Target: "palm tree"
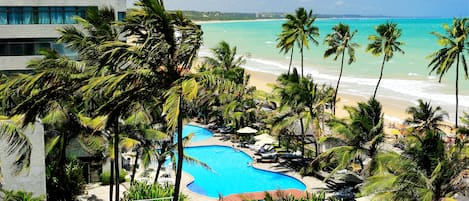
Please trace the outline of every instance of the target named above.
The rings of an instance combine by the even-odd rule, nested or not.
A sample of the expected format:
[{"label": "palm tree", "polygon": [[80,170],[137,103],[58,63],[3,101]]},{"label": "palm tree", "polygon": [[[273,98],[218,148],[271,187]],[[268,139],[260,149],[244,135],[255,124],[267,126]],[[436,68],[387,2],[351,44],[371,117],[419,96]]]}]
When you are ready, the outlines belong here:
[{"label": "palm tree", "polygon": [[433,109],[429,102],[423,102],[423,100],[419,99],[418,102],[419,103],[417,107],[412,106],[405,111],[412,116],[405,120],[404,124],[410,125],[415,132],[419,133],[423,133],[427,130],[432,130],[439,133],[442,133],[441,127],[446,126],[446,125],[442,123],[444,119],[444,117],[449,115],[444,111],[441,110],[443,109],[439,106]]},{"label": "palm tree", "polygon": [[[278,48],[280,48],[280,52],[282,52],[285,54],[287,54],[289,50],[290,52],[290,57],[288,69],[287,74],[288,76],[290,73],[291,67],[293,59],[293,55],[294,51],[295,41],[289,40],[287,40],[286,34],[282,32],[283,33],[279,34],[277,40],[279,41],[277,45],[275,46]],[[286,32],[289,30],[283,29],[284,32]]]},{"label": "palm tree", "polygon": [[[27,136],[25,136],[20,127],[22,119],[20,116],[15,116],[12,118],[8,118],[4,116],[0,116],[0,139],[4,140],[7,144],[7,148],[5,151],[9,154],[16,154],[17,158],[16,156],[13,166],[14,165],[15,169],[15,173],[19,173],[24,170],[28,169],[30,164],[30,158],[32,149],[32,145]],[[0,184],[3,183],[3,178],[2,173],[0,167]]]},{"label": "palm tree", "polygon": [[[302,151],[304,155],[305,132],[310,126],[310,122],[315,124],[316,130],[315,141],[316,155],[320,154],[317,142],[319,141],[319,136],[321,132],[321,127],[318,122],[321,117],[323,119],[322,112],[325,105],[330,102],[332,96],[329,89],[324,85],[320,87],[310,78],[299,77],[295,67],[291,75],[284,74],[279,76],[278,80],[280,84],[275,87],[275,91],[279,94],[281,107],[287,107],[291,110],[282,115],[282,120],[276,120],[277,122],[284,121],[288,123],[275,123],[283,126],[276,128],[276,130],[284,128],[285,125],[292,125],[299,120],[302,138]],[[291,121],[295,119],[297,121]],[[307,120],[304,123],[303,120]]]},{"label": "palm tree", "polygon": [[301,76],[304,77],[303,68],[303,54],[304,48],[309,49],[309,43],[311,42],[317,46],[318,42],[314,37],[319,37],[319,28],[313,25],[316,18],[312,13],[312,10],[308,11],[301,7],[295,11],[295,15],[287,14],[286,17],[287,21],[282,24],[282,32],[279,37],[282,44],[285,44],[285,48],[293,47],[294,43],[296,42],[300,49],[301,61]]},{"label": "palm tree", "polygon": [[180,183],[182,171],[184,152],[182,132],[184,108],[185,102],[189,102],[193,100],[197,95],[198,91],[198,85],[197,81],[193,78],[185,80],[181,80],[180,83],[171,88],[166,94],[166,101],[164,105],[164,111],[168,124],[169,129],[172,131],[177,130],[177,150],[178,152],[176,174],[176,179],[174,192],[173,199],[178,201],[180,188]]},{"label": "palm tree", "polygon": [[[127,113],[125,106],[133,103],[162,104],[158,97],[162,97],[166,90],[176,83],[173,83],[184,75],[190,67],[201,44],[201,37],[202,33],[199,26],[186,19],[181,12],[171,13],[166,12],[162,1],[156,0],[141,0],[135,4],[140,7],[128,11],[122,33],[135,39],[132,44],[116,40],[104,42],[98,48],[103,51],[100,59],[113,70],[114,74],[90,79],[87,86],[82,88],[85,92],[86,102],[92,102],[98,97],[102,103],[95,112],[98,115],[109,115],[110,127],[113,133],[118,133],[119,129],[118,122],[120,118],[124,118]],[[179,193],[179,186],[175,186],[175,198]],[[181,173],[176,175],[176,183],[180,182]],[[178,143],[182,143],[181,139]]]},{"label": "palm tree", "polygon": [[119,34],[119,30],[117,22],[115,18],[115,12],[113,8],[91,8],[87,10],[86,18],[76,17],[74,18],[79,26],[65,26],[58,29],[60,35],[57,40],[58,43],[62,43],[72,50],[77,51],[79,59],[86,62],[91,66],[96,66],[100,70],[107,66],[103,63],[106,61],[102,59],[103,50],[99,48],[100,44],[106,41],[118,40]]},{"label": "palm tree", "polygon": [[460,142],[445,149],[441,138],[432,131],[427,130],[423,139],[416,140],[412,137],[420,137],[420,135],[414,135],[408,139],[407,145],[408,149],[404,154],[400,154],[393,152],[380,153],[376,158],[376,166],[372,168],[373,176],[369,177],[367,181],[361,190],[364,195],[373,194],[373,200],[412,200],[437,201],[452,198],[456,193],[465,191],[468,187],[467,183],[463,181],[462,173],[469,164],[469,146],[465,145],[467,139]]},{"label": "palm tree", "polygon": [[461,122],[466,126],[460,127],[457,129],[457,133],[467,136],[469,136],[469,113],[464,112],[464,116],[462,117],[461,118]]},{"label": "palm tree", "polygon": [[380,144],[384,141],[383,124],[383,114],[381,111],[381,104],[371,97],[366,103],[360,102],[356,108],[352,107],[345,107],[349,114],[349,119],[343,120],[334,119],[328,122],[329,126],[334,129],[332,135],[326,136],[321,140],[324,142],[334,142],[341,145],[328,150],[317,157],[313,163],[316,164],[317,162],[329,159],[333,156],[333,159],[338,163],[330,175],[331,176],[339,170],[346,168],[353,163],[358,162],[361,168],[361,174],[364,175],[368,172],[365,171],[367,164],[364,163],[368,158],[373,160],[378,152]]},{"label": "palm tree", "polygon": [[455,91],[456,102],[455,127],[458,128],[458,106],[459,102],[458,95],[459,70],[460,72],[459,66],[460,62],[463,66],[463,71],[467,80],[468,76],[468,70],[466,60],[464,56],[464,51],[467,51],[469,30],[469,18],[460,19],[462,18],[454,18],[453,22],[451,27],[446,24],[442,25],[448,35],[446,36],[436,32],[432,32],[438,39],[438,43],[444,47],[438,50],[431,55],[430,56],[432,59],[428,66],[432,68],[430,73],[435,71],[439,76],[439,83],[444,75],[445,75],[454,63],[456,63],[456,68],[455,72],[456,80],[455,84],[456,92]]},{"label": "palm tree", "polygon": [[359,47],[357,43],[352,42],[353,37],[357,32],[357,30],[350,32],[349,26],[345,24],[340,23],[332,28],[333,33],[327,35],[324,41],[324,43],[328,45],[328,49],[324,52],[324,57],[327,58],[335,53],[334,61],[338,59],[339,55],[341,56],[341,67],[337,83],[333,100],[333,113],[335,116],[335,107],[337,99],[337,95],[340,82],[343,70],[344,59],[346,50],[348,54],[348,66],[356,60],[355,55],[355,47]]},{"label": "palm tree", "polygon": [[366,51],[376,56],[384,55],[383,60],[381,66],[380,74],[378,82],[374,91],[373,98],[375,98],[380,83],[383,75],[384,63],[389,61],[394,55],[394,52],[399,52],[404,54],[404,51],[399,47],[405,43],[397,41],[401,35],[402,30],[397,28],[397,24],[389,22],[384,23],[386,24],[379,24],[375,29],[378,35],[371,35],[367,38],[372,42],[367,46]]},{"label": "palm tree", "polygon": [[220,41],[216,47],[211,49],[211,51],[214,57],[204,57],[206,63],[207,63],[213,67],[216,67],[221,68],[225,71],[227,71],[233,68],[239,67],[245,63],[246,62],[242,56],[236,56],[237,51],[237,47],[236,46],[232,48],[230,46],[226,41]]}]

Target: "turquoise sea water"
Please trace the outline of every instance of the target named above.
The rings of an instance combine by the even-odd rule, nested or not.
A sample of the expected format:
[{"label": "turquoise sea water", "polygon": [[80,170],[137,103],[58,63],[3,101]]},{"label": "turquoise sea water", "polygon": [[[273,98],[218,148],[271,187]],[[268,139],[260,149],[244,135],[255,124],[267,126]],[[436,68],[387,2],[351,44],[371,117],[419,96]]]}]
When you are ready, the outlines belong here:
[{"label": "turquoise sea water", "polygon": [[184,163],[183,170],[194,176],[194,181],[187,186],[191,191],[211,197],[216,198],[220,195],[226,196],[232,194],[251,192],[260,192],[272,190],[289,189],[294,189],[305,190],[306,186],[298,180],[292,177],[283,174],[257,169],[249,165],[253,159],[243,152],[238,151],[230,147],[220,146],[202,146],[200,147],[189,147],[185,148],[185,153],[208,164],[211,170],[208,170],[198,165],[190,163]]},{"label": "turquoise sea water", "polygon": [[[407,101],[410,105],[420,98],[441,106],[450,113],[450,118],[454,118],[455,92],[454,86],[455,76],[454,70],[449,72],[443,79],[442,83],[438,83],[438,78],[435,74],[429,75],[430,70],[427,66],[431,60],[426,57],[441,47],[436,43],[436,37],[429,33],[434,31],[443,33],[442,23],[450,24],[453,19],[390,19],[402,29],[402,35],[400,40],[406,44],[401,48],[405,51],[404,55],[396,54],[392,60],[385,64],[384,75],[378,94],[378,98],[387,98]],[[335,84],[341,64],[331,58],[324,59],[323,54],[326,48],[323,44],[324,37],[331,32],[331,28],[340,22],[348,24],[352,30],[359,30],[354,41],[360,45],[356,50],[357,62],[349,66],[345,64],[340,93],[343,93],[368,97],[372,95],[379,73],[382,57],[376,57],[364,51],[368,42],[368,36],[375,33],[374,27],[387,21],[387,19],[318,19],[315,24],[320,30],[319,46],[310,46],[310,50],[305,52],[305,72],[311,74],[314,79],[323,83]],[[215,46],[219,41],[224,40],[238,47],[238,54],[246,57],[247,61],[245,68],[251,70],[279,74],[284,73],[288,69],[289,55],[280,54],[276,46],[276,39],[281,30],[282,20],[273,20],[271,21],[248,21],[234,22],[202,23],[202,28],[204,32],[204,46],[200,52],[201,57],[209,55],[209,49]],[[469,80],[465,80],[460,73],[460,110],[469,112]],[[299,67],[299,52],[294,57],[294,66]]]}]

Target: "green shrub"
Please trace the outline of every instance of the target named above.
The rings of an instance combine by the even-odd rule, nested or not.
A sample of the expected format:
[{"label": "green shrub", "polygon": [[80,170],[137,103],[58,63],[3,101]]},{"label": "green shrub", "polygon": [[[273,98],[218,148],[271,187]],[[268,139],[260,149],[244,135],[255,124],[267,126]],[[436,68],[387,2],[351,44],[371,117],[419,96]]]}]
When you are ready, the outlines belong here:
[{"label": "green shrub", "polygon": [[[100,174],[100,180],[102,183],[102,185],[109,185],[110,183],[110,171],[104,171],[104,172]],[[125,177],[127,176],[127,172],[123,170],[121,170],[119,176],[119,183],[125,182],[126,181]]]},{"label": "green shrub", "polygon": [[265,192],[265,196],[264,200],[267,201],[340,201],[340,199],[338,199],[331,197],[327,198],[324,192],[310,193],[307,192],[306,197],[307,198],[296,198],[291,195],[287,195],[277,199],[272,198],[272,196],[267,192]]},{"label": "green shrub", "polygon": [[85,179],[83,175],[83,168],[79,161],[75,160],[71,160],[63,167],[58,168],[54,161],[50,161],[47,167],[46,177],[47,193],[47,200],[54,200],[58,201],[67,200],[74,200],[76,196],[83,194],[85,185]]},{"label": "green shrub", "polygon": [[[123,201],[128,201],[146,199],[160,198],[171,197],[173,194],[173,186],[168,185],[166,186],[162,186],[158,184],[150,185],[144,183],[136,182],[132,184],[130,188],[124,195]],[[188,199],[185,195],[181,194],[180,196],[180,200],[183,201]]]},{"label": "green shrub", "polygon": [[6,201],[43,201],[45,200],[44,196],[34,197],[32,193],[31,192],[19,191],[13,191],[2,189],[0,189],[0,196],[1,200]]}]

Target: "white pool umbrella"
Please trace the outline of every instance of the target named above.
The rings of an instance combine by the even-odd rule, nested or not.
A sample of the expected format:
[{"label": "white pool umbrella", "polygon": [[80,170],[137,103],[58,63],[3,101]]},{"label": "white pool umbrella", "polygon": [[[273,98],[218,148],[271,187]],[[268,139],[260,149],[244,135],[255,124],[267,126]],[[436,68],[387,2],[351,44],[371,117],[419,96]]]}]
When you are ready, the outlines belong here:
[{"label": "white pool umbrella", "polygon": [[262,134],[260,135],[254,136],[254,139],[256,140],[256,144],[258,142],[260,142],[264,144],[273,144],[277,143],[277,140],[272,136],[268,134]]},{"label": "white pool umbrella", "polygon": [[237,133],[242,134],[253,134],[257,132],[257,130],[250,127],[246,127],[239,129],[237,132]]}]

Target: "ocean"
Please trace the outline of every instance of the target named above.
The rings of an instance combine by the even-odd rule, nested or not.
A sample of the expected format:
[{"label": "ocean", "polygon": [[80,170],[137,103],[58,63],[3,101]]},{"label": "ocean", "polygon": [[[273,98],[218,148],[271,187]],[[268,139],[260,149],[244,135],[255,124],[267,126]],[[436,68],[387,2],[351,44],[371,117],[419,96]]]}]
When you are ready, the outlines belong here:
[{"label": "ocean", "polygon": [[[359,30],[353,40],[361,46],[356,49],[356,62],[350,65],[344,64],[344,70],[339,92],[347,94],[371,98],[378,79],[382,57],[376,57],[364,51],[369,42],[368,36],[376,33],[374,29],[377,25],[390,21],[398,24],[398,28],[402,29],[402,35],[399,41],[406,43],[402,47],[406,54],[396,53],[390,61],[385,63],[383,79],[378,90],[377,98],[393,99],[407,102],[409,106],[417,103],[417,99],[422,99],[431,102],[434,106],[439,105],[451,115],[449,120],[454,121],[455,103],[455,67],[445,75],[440,84],[436,73],[431,74],[428,65],[430,61],[428,57],[431,53],[441,48],[438,44],[435,36],[429,33],[434,32],[444,33],[443,23],[451,24],[452,19],[317,19],[315,25],[320,29],[319,46],[310,45],[310,49],[304,51],[304,59],[305,73],[311,75],[316,82],[335,85],[340,69],[340,60],[334,61],[332,56],[326,59],[322,57],[327,46],[323,44],[325,35],[332,32],[332,27],[341,22],[349,25],[352,30]],[[210,55],[210,49],[216,46],[219,41],[225,40],[232,46],[236,46],[238,55],[242,56],[248,61],[244,66],[248,70],[272,73],[278,75],[287,71],[290,54],[281,54],[276,46],[276,39],[281,30],[281,25],[285,20],[206,22],[201,22],[204,33],[204,45],[201,49],[199,55],[204,56]],[[462,111],[469,112],[469,82],[460,72],[459,91],[459,104],[460,116]],[[293,61],[293,66],[300,68],[300,57],[299,50],[295,49]]]}]

